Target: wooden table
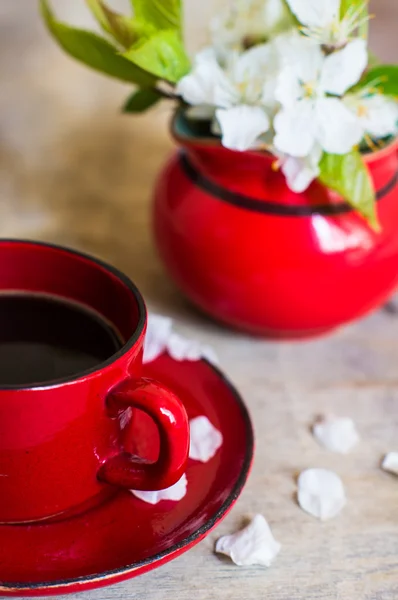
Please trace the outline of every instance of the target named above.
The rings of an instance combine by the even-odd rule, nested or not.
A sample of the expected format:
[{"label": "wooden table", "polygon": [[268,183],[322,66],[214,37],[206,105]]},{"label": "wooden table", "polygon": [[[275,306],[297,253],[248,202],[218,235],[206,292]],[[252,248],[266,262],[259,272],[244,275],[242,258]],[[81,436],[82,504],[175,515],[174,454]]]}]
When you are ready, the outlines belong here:
[{"label": "wooden table", "polygon": [[[168,109],[165,105],[141,118],[121,116],[117,111],[129,89],[88,72],[62,55],[44,34],[36,14],[35,3],[2,0],[0,8],[0,235],[26,237],[52,241],[85,250],[110,261],[133,278],[144,294],[151,309],[175,317],[179,331],[213,345],[220,357],[222,366],[244,395],[253,417],[257,438],[257,452],[253,472],[238,504],[216,531],[188,553],[162,568],[126,583],[84,594],[86,598],[102,599],[211,600],[398,600],[398,480],[378,469],[384,452],[398,449],[398,308],[396,303],[330,337],[300,344],[272,343],[253,339],[218,327],[192,310],[169,280],[155,252],[150,231],[150,199],[154,178],[172,148],[167,132]],[[243,517],[258,512],[264,513],[283,549],[271,569],[236,567],[212,554],[215,538],[240,526]],[[344,479],[349,501],[341,516],[323,525],[300,510],[295,501],[295,477],[300,470],[318,465],[335,470]],[[358,447],[344,459],[319,448],[308,428],[317,413],[331,411],[354,418],[363,439]],[[392,2],[378,0],[381,17],[374,38],[386,57],[396,58],[397,43]]]}]

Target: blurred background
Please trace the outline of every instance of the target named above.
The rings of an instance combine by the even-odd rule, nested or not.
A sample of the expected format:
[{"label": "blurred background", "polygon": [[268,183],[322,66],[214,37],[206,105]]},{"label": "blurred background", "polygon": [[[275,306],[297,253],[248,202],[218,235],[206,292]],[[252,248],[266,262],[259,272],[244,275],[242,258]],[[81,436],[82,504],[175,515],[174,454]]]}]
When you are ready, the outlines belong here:
[{"label": "blurred background", "polygon": [[[41,24],[36,0],[0,0],[0,235],[36,238],[74,246],[111,261],[133,277],[151,304],[171,312],[186,310],[182,300],[164,273],[153,248],[150,230],[150,196],[156,175],[172,149],[166,125],[172,107],[165,103],[143,116],[125,116],[118,111],[132,88],[92,72],[66,56],[51,39]],[[377,18],[371,22],[371,48],[385,61],[398,61],[398,0],[373,0],[371,7]],[[207,41],[205,24],[223,0],[185,0],[186,38],[191,51]],[[96,27],[83,0],[52,0],[57,15],[71,23],[89,27]],[[108,0],[115,9],[128,10],[129,0]]]}]

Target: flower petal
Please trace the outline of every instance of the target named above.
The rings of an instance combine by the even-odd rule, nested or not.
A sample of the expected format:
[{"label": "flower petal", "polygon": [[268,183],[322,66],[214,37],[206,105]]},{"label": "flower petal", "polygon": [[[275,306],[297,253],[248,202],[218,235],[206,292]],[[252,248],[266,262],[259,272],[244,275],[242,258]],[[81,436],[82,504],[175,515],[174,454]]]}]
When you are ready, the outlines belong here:
[{"label": "flower petal", "polygon": [[271,44],[261,44],[256,46],[255,46],[244,52],[237,58],[233,70],[234,75],[233,79],[239,83],[258,76],[261,75],[263,78],[266,71],[275,70],[277,66],[277,56],[273,47]]},{"label": "flower petal", "polygon": [[[239,55],[232,53],[227,67],[227,71],[235,87],[238,98],[235,104],[244,103],[252,105],[258,105],[261,100],[261,90],[265,82],[270,79],[274,80],[279,70],[279,57],[273,45],[269,44],[261,44],[246,51]],[[269,101],[275,102],[274,97],[270,96]],[[224,102],[223,107],[228,107]]]},{"label": "flower petal", "polygon": [[350,418],[345,417],[323,416],[316,420],[312,428],[313,434],[319,443],[329,450],[337,453],[346,454],[359,442],[359,436],[354,421]]},{"label": "flower petal", "polygon": [[385,455],[381,466],[383,470],[398,475],[398,452],[390,452]]},{"label": "flower petal", "polygon": [[269,111],[276,112],[279,107],[278,102],[275,97],[275,93],[278,82],[278,78],[276,75],[268,77],[263,86],[262,91],[260,102],[262,106],[266,107]]},{"label": "flower petal", "polygon": [[314,116],[314,103],[309,100],[302,100],[289,109],[282,109],[276,116],[274,122],[274,126],[276,133],[274,140],[274,146],[283,153],[298,157],[305,157],[310,153],[315,143]]},{"label": "flower petal", "polygon": [[143,363],[148,363],[159,357],[162,353],[166,351],[167,343],[172,331],[172,319],[170,318],[155,314],[148,314],[148,322],[144,345]]},{"label": "flower petal", "polygon": [[280,543],[276,541],[266,520],[262,515],[257,514],[247,526],[234,534],[223,536],[217,540],[215,551],[222,554],[229,556],[234,563],[239,566],[243,566],[260,565],[268,568],[280,551],[281,547]]},{"label": "flower petal", "polygon": [[353,147],[359,143],[363,136],[363,131],[360,122],[344,104],[340,99],[334,98],[322,98],[316,101],[315,122],[317,140],[326,152],[334,154],[345,154],[351,151]]},{"label": "flower petal", "polygon": [[351,87],[358,82],[368,63],[368,57],[365,40],[357,39],[348,44],[345,48],[329,55],[325,60],[322,68],[320,80],[320,85],[323,91],[337,95],[342,95]]},{"label": "flower petal", "polygon": [[192,105],[211,105],[214,101],[214,90],[218,75],[216,67],[209,68],[207,65],[198,65],[192,72],[181,79],[176,86],[176,93],[182,97],[186,102]]},{"label": "flower petal", "polygon": [[290,108],[294,106],[296,102],[303,97],[303,90],[296,73],[291,67],[285,67],[278,76],[275,92],[275,97],[278,102],[280,102],[283,107]]},{"label": "flower petal", "polygon": [[289,188],[296,193],[301,193],[306,190],[319,173],[319,168],[317,173],[306,166],[304,159],[295,157],[288,156],[282,164],[282,171],[285,176]]},{"label": "flower petal", "polygon": [[311,27],[316,27],[323,28],[333,23],[338,18],[340,10],[340,0],[286,0],[291,10],[300,22],[304,25]]},{"label": "flower petal", "polygon": [[227,6],[217,15],[210,21],[210,30],[213,44],[216,48],[231,49],[242,49],[245,41],[249,38],[268,37],[277,29],[291,20],[291,16],[283,0],[267,0],[266,2],[257,0],[239,0],[227,3]]},{"label": "flower petal", "polygon": [[272,43],[279,58],[279,65],[292,68],[299,80],[304,83],[313,83],[318,79],[324,60],[324,56],[320,47],[315,41],[307,37],[298,34],[294,29],[293,32],[287,32],[276,37]]},{"label": "flower petal", "polygon": [[174,501],[178,501],[182,499],[186,494],[187,490],[187,478],[185,474],[183,474],[179,481],[170,487],[163,490],[153,491],[130,490],[132,494],[141,500],[147,503],[154,505],[158,503],[163,500]]},{"label": "flower petal", "polygon": [[308,157],[300,158],[289,156],[288,155],[282,158],[282,165],[281,169],[285,176],[289,187],[291,190],[297,193],[301,193],[307,189],[314,179],[318,177],[320,171],[319,168],[319,164],[322,154],[322,149],[317,145]]},{"label": "flower petal", "polygon": [[231,150],[244,151],[252,148],[259,136],[267,131],[270,126],[270,121],[265,111],[260,107],[244,105],[240,105],[227,109],[220,109],[216,111],[216,117],[220,125],[222,133],[222,144]]},{"label": "flower petal", "polygon": [[209,46],[206,47],[201,49],[195,56],[195,60],[194,62],[195,66],[196,66],[202,63],[214,63],[218,64],[217,57],[217,55],[213,47]]},{"label": "flower petal", "polygon": [[[224,106],[224,102],[230,102],[225,98],[235,97],[235,92],[226,75],[219,65],[214,52],[210,49],[206,49],[197,56],[193,70],[179,81],[176,87],[176,93],[181,96],[188,103],[192,105],[207,105]],[[223,103],[218,105],[216,96],[220,96],[220,89],[223,89]]]},{"label": "flower petal", "polygon": [[398,106],[397,102],[380,94],[377,94],[363,99],[357,107],[364,109],[360,113],[360,120],[365,132],[369,134],[374,138],[382,138],[389,135],[395,135],[398,130]]},{"label": "flower petal", "polygon": [[172,358],[177,361],[198,361],[202,359],[206,359],[214,365],[218,365],[218,359],[216,353],[212,348],[201,343],[184,337],[176,333],[171,333],[167,341],[166,348],[169,355]]},{"label": "flower petal", "polygon": [[237,104],[240,99],[240,95],[237,89],[228,78],[226,74],[224,74],[223,78],[219,78],[215,86],[214,91],[213,104],[220,108],[229,108]]},{"label": "flower petal", "polygon": [[297,496],[300,507],[306,512],[323,521],[333,518],[342,510],[346,503],[346,496],[344,486],[342,481],[338,475],[332,471],[320,468],[312,468],[306,470],[301,473],[298,479],[298,492]]},{"label": "flower petal", "polygon": [[264,22],[267,26],[267,31],[271,32],[286,19],[289,15],[288,10],[283,0],[267,0],[267,2],[263,3],[263,8]]},{"label": "flower petal", "polygon": [[190,441],[189,458],[205,463],[214,457],[223,442],[223,438],[221,432],[215,428],[206,416],[202,415],[191,419],[189,423],[190,429]]},{"label": "flower petal", "polygon": [[274,48],[277,53],[280,57],[283,57],[285,52],[289,55],[291,55],[296,44],[301,43],[304,38],[298,31],[297,28],[292,28],[277,35],[269,42]]}]

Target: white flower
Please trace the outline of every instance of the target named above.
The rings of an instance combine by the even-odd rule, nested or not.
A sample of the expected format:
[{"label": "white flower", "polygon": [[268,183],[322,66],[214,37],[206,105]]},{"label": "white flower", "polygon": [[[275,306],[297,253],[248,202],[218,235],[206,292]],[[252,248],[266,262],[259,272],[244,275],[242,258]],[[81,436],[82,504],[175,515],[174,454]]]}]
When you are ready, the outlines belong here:
[{"label": "white flower", "polygon": [[[280,74],[276,91],[276,97],[283,107],[274,120],[275,135],[274,144],[279,151],[292,156],[303,157],[311,155],[317,145],[328,153],[345,154],[361,141],[363,129],[357,119],[338,96],[342,95],[358,81],[367,63],[366,43],[362,40],[351,41],[344,49],[325,57],[319,46],[304,37],[294,43],[294,57],[289,57],[288,64]],[[334,97],[326,96],[331,93]]]},{"label": "white flower", "polygon": [[261,107],[243,105],[232,107],[227,110],[219,108],[216,112],[216,117],[221,129],[222,135],[222,142],[224,146],[230,149],[240,151],[244,151],[254,147],[259,136],[264,133],[269,129],[269,120],[267,115]]},{"label": "white flower", "polygon": [[201,107],[201,114],[207,106],[209,119],[215,114],[217,125],[220,129],[224,146],[231,149],[242,151],[255,147],[260,136],[270,129],[270,121],[268,113],[275,109],[275,100],[274,93],[277,71],[277,58],[272,44],[262,44],[240,54],[233,52],[229,53],[224,69],[219,63],[214,49],[206,49],[198,54],[192,72],[183,78],[177,85],[176,91],[189,104]]},{"label": "white flower", "polygon": [[264,40],[276,32],[291,24],[292,19],[283,0],[234,0],[227,7],[212,19],[210,27],[213,45],[221,55],[228,50],[244,50],[244,44],[251,40]]},{"label": "white flower", "polygon": [[357,117],[362,128],[362,137],[369,135],[375,139],[382,138],[391,135],[395,135],[398,131],[398,105],[396,101],[379,93],[369,94],[368,90],[364,89],[359,93],[347,95],[344,100],[345,104]]},{"label": "white flower", "polygon": [[278,164],[286,178],[286,182],[291,190],[297,193],[303,193],[309,186],[320,174],[319,163],[323,153],[321,148],[319,145],[315,145],[308,156],[302,157],[296,157],[280,153],[274,150],[274,154],[278,157]]},{"label": "white flower", "polygon": [[341,0],[286,0],[291,10],[303,25],[302,32],[309,37],[316,40],[319,44],[337,48],[342,47],[352,39],[352,34],[365,22],[370,18],[363,14],[368,0],[364,0],[358,5],[349,7],[345,14],[341,17],[340,10]]},{"label": "white flower", "polygon": [[224,74],[222,69],[217,60],[216,54],[213,48],[208,47],[200,51],[195,57],[194,67],[191,73],[181,79],[176,87],[177,94],[181,95],[187,103],[196,106],[202,106],[212,108],[217,102],[221,93],[220,87],[222,87],[224,79]]}]

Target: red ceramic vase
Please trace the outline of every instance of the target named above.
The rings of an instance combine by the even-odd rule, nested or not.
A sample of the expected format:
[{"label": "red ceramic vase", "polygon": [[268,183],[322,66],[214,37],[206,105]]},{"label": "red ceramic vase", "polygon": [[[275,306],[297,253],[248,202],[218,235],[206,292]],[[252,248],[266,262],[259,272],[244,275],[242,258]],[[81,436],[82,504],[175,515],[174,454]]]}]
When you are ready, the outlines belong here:
[{"label": "red ceramic vase", "polygon": [[283,175],[273,169],[274,158],[266,153],[254,152],[239,153],[226,149],[215,139],[190,135],[178,114],[173,123],[173,135],[181,147],[160,176],[155,192],[154,225],[156,242],[165,266],[176,283],[188,298],[202,310],[223,323],[255,334],[275,338],[300,338],[320,334],[355,319],[376,308],[392,293],[398,281],[398,159],[397,142],[364,157],[371,174],[377,194],[377,208],[382,230],[377,233],[335,193],[314,182],[305,193],[297,194],[288,188]]}]

